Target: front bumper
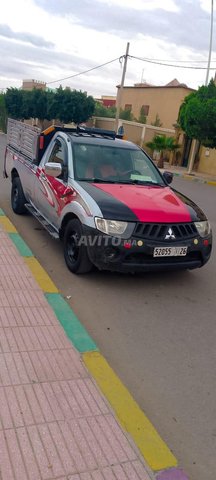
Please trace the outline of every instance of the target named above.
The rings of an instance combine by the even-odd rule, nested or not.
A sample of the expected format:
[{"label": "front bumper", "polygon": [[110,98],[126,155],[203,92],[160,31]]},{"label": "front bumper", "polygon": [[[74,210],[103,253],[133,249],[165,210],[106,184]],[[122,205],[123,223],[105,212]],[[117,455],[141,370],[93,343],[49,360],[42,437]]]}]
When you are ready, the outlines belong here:
[{"label": "front bumper", "polygon": [[[142,239],[132,236],[130,239],[126,240],[106,235],[93,228],[83,226],[84,230],[84,238],[87,246],[89,258],[96,267],[100,269],[123,272],[141,272],[167,270],[200,268],[209,260],[212,248],[212,238],[211,234],[202,239],[199,235],[190,239],[178,241],[166,241],[160,242]],[[177,246],[183,247],[187,245],[188,251],[186,256],[153,257],[153,252],[155,247],[170,247]],[[208,240],[208,245],[204,245],[204,240]]]}]

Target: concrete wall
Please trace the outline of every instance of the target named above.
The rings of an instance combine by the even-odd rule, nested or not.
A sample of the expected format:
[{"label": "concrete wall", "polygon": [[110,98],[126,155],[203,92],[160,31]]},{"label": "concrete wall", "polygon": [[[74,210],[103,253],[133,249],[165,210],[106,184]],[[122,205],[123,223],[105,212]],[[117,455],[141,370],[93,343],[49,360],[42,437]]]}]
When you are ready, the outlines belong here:
[{"label": "concrete wall", "polygon": [[[145,147],[145,143],[151,141],[155,135],[162,135],[164,134],[168,136],[175,136],[175,129],[167,129],[139,123],[122,120],[119,121],[123,126],[125,134],[124,138],[137,144]],[[110,130],[115,130],[115,119],[106,118],[102,117],[95,117],[88,122],[88,126],[95,126],[96,128],[100,128]]]},{"label": "concrete wall", "polygon": [[206,173],[212,175],[216,175],[216,149],[208,149],[205,147],[201,147],[200,152],[200,159],[198,167],[198,172],[202,173]]}]

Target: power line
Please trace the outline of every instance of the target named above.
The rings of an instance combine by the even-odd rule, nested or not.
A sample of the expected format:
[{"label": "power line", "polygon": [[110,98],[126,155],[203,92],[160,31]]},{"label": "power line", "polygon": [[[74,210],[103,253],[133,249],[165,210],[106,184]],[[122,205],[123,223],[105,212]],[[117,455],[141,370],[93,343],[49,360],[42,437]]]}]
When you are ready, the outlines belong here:
[{"label": "power line", "polygon": [[[175,63],[207,63],[207,60],[175,60]],[[163,62],[172,62],[172,60],[170,59],[156,59],[158,58],[151,59],[146,57],[142,57],[142,59],[146,61],[150,61]],[[212,60],[212,62],[216,62],[216,58],[215,60]],[[138,58],[140,59],[141,57],[135,57],[133,58]]]},{"label": "power line", "polygon": [[[134,56],[130,56],[130,58],[136,59],[141,61],[149,63],[163,66],[179,68],[184,69],[204,70],[206,70],[206,67],[200,67],[192,66],[180,65],[164,63],[159,61],[152,60],[138,57]],[[215,70],[214,66],[213,68],[212,66],[211,70]]]},{"label": "power line", "polygon": [[104,63],[100,65],[96,66],[92,68],[78,73],[70,76],[66,77],[53,81],[47,82],[47,85],[50,84],[59,82],[76,77],[87,73],[100,68],[107,65],[112,63],[118,60],[121,61],[119,60],[123,57],[121,56],[122,57],[118,57],[110,61]]},{"label": "power line", "polygon": [[[206,67],[192,66],[172,64],[173,63],[166,63],[170,61],[171,60],[167,60],[153,59],[140,57],[129,55],[128,56],[129,59],[134,59],[148,63],[157,65],[177,68],[186,69],[202,70],[206,70]],[[48,85],[66,80],[80,76],[110,64],[115,62],[118,60],[121,64],[125,55],[121,56],[114,59],[101,64],[87,70],[62,78],[48,82],[45,83]],[[179,63],[203,63],[206,61],[202,60],[177,60],[174,62]],[[0,90],[5,90],[8,88],[3,86]],[[215,70],[215,68],[211,66],[210,70]],[[212,60],[212,62],[216,62],[216,60]]]}]

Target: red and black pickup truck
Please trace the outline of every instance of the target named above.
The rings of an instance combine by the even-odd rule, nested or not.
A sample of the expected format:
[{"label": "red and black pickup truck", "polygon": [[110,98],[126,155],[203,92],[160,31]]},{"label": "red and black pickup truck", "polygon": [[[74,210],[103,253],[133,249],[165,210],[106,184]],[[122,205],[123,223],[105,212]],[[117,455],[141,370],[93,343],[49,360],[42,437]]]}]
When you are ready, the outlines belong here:
[{"label": "red and black pickup truck", "polygon": [[11,202],[14,213],[23,214],[28,210],[40,221],[53,237],[62,240],[66,264],[73,273],[82,273],[90,271],[93,265],[101,269],[129,272],[176,269],[192,269],[203,266],[210,259],[212,244],[211,227],[204,213],[195,203],[169,186],[173,176],[168,172],[161,173],[143,150],[133,143],[117,138],[114,132],[96,129],[51,127],[41,133],[39,129],[14,120],[8,120],[8,142],[6,148],[4,174],[12,180]]}]

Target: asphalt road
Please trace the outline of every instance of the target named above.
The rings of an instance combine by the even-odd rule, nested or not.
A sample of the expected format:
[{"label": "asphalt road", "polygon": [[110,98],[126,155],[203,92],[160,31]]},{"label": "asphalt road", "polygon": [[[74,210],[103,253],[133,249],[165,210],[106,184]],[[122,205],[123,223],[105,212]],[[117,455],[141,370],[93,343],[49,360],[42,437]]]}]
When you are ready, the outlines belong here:
[{"label": "asphalt road", "polygon": [[[61,244],[51,238],[31,215],[19,216],[14,215],[10,207],[10,180],[3,180],[1,175],[0,180],[0,206],[16,226],[18,230],[65,297],[70,297],[69,302],[80,320],[98,345],[102,352],[176,456],[192,480],[215,480],[216,476],[216,295],[216,260],[214,250],[211,260],[204,268],[190,272],[148,274],[135,276],[96,272],[83,276],[72,275],[67,269],[64,263]],[[202,207],[209,217],[216,236],[216,188],[177,178],[173,182],[173,186],[189,196]],[[3,163],[4,136],[0,134],[0,162]]]}]

